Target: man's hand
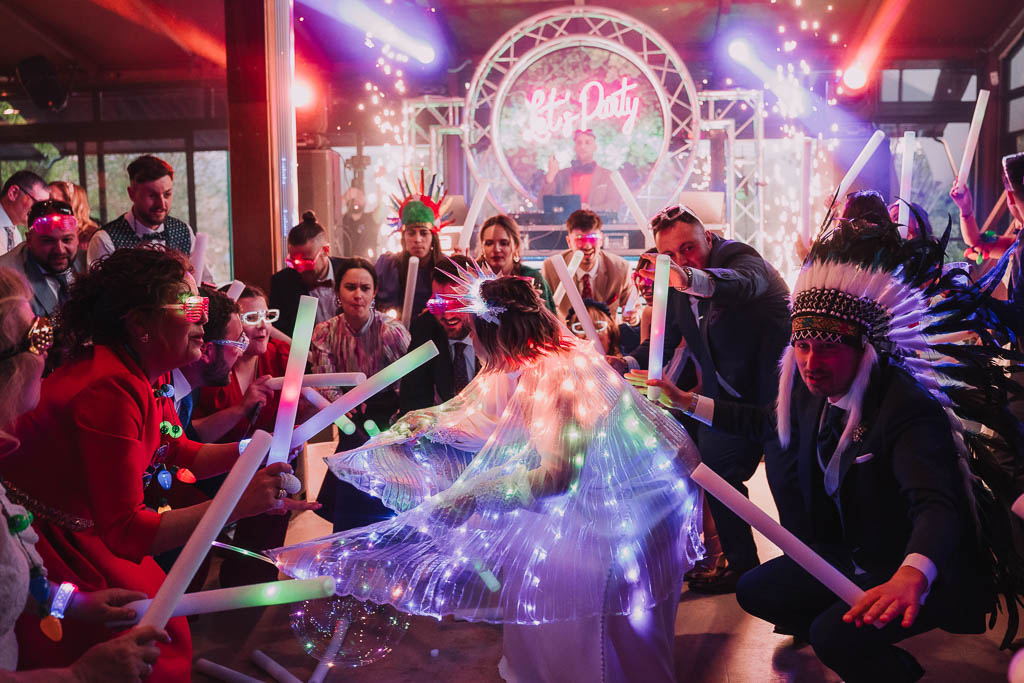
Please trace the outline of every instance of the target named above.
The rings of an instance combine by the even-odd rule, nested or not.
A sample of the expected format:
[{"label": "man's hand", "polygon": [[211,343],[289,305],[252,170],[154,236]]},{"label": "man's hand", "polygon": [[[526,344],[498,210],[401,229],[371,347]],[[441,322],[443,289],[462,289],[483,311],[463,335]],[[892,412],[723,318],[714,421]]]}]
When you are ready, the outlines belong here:
[{"label": "man's hand", "polygon": [[243,411],[246,416],[251,415],[257,405],[261,408],[265,406],[275,392],[266,386],[267,383],[271,377],[270,375],[264,375],[253,380],[243,396],[242,403]]},{"label": "man's hand", "polygon": [[549,159],[546,177],[546,182],[549,184],[553,182],[559,170],[559,165],[557,160],[553,154]]},{"label": "man's hand", "polygon": [[122,606],[134,601],[146,599],[148,595],[142,592],[118,588],[111,588],[97,591],[79,591],[74,594],[66,611],[68,617],[76,620],[97,623],[105,623],[115,621],[133,621],[136,617],[134,610]]},{"label": "man's hand", "polygon": [[[692,284],[684,271],[681,267],[670,261],[669,286],[678,290],[684,290]],[[648,267],[638,271],[641,276],[653,281],[655,278],[655,265],[649,260],[647,260]]]},{"label": "man's hand", "polygon": [[973,206],[973,199],[967,187],[955,183],[950,191],[950,197],[957,206],[963,216],[968,217],[974,215]]},{"label": "man's hand", "polygon": [[877,623],[883,626],[902,614],[901,624],[905,629],[912,625],[917,616],[921,606],[921,597],[927,589],[927,579],[923,573],[914,567],[901,566],[888,581],[868,590],[860,600],[842,616],[845,623],[855,623],[857,627],[867,624]]}]

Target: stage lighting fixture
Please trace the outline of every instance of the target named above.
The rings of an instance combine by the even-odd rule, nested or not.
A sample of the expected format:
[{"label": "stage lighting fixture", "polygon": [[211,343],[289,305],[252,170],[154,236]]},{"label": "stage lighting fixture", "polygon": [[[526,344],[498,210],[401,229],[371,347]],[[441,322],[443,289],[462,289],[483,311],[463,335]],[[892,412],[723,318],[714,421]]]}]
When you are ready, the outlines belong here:
[{"label": "stage lighting fixture", "polygon": [[867,83],[868,77],[865,69],[860,64],[853,64],[844,71],[842,79],[843,84],[848,90],[855,91],[862,89]]},{"label": "stage lighting fixture", "polygon": [[743,64],[751,62],[752,52],[750,45],[745,39],[738,38],[733,40],[729,43],[728,52],[731,58],[737,62]]},{"label": "stage lighting fixture", "polygon": [[304,108],[309,106],[314,102],[315,96],[313,87],[308,81],[300,77],[295,77],[292,88],[293,106],[296,108]]}]

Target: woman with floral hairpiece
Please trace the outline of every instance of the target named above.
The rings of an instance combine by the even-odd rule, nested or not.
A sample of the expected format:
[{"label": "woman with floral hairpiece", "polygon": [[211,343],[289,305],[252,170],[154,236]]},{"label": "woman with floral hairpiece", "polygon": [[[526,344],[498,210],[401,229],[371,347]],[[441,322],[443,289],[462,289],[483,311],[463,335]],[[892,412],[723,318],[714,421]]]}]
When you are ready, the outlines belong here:
[{"label": "woman with floral hairpiece", "polygon": [[504,624],[504,657],[499,670],[507,681],[674,681],[673,650],[675,616],[683,573],[699,555],[700,501],[695,485],[676,466],[677,457],[695,456],[695,447],[676,421],[638,395],[588,343],[576,339],[543,304],[528,281],[462,272],[459,294],[453,295],[474,318],[474,345],[486,354],[487,364],[457,396],[440,406],[411,412],[360,448],[328,459],[333,473],[378,497],[398,513],[394,518],[296,546],[269,551],[282,571],[297,577],[328,575],[335,577],[338,594],[391,605],[410,613]]}]

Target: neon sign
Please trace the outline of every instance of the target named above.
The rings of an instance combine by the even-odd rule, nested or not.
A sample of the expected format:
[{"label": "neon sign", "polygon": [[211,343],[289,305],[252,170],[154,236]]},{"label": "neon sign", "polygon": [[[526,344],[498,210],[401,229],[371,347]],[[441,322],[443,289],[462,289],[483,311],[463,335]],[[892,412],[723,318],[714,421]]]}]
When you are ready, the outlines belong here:
[{"label": "neon sign", "polygon": [[606,96],[604,84],[596,80],[586,81],[574,99],[568,90],[560,97],[556,88],[534,90],[527,104],[528,126],[523,136],[535,142],[546,142],[556,135],[569,138],[576,129],[585,130],[590,129],[592,120],[623,119],[620,128],[624,135],[631,135],[636,123],[640,104],[640,98],[629,94],[637,88],[637,84],[624,77],[619,82],[617,89]]}]

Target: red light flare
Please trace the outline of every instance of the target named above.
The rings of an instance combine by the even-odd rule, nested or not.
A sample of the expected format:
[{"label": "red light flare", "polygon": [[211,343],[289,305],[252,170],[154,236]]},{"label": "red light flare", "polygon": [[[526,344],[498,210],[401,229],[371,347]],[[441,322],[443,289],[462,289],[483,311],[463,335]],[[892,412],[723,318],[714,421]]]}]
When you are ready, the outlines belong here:
[{"label": "red light flare", "polygon": [[854,57],[844,70],[843,83],[850,90],[859,90],[866,85],[886,43],[909,4],[910,0],[885,0],[873,18],[867,30],[863,40]]}]

